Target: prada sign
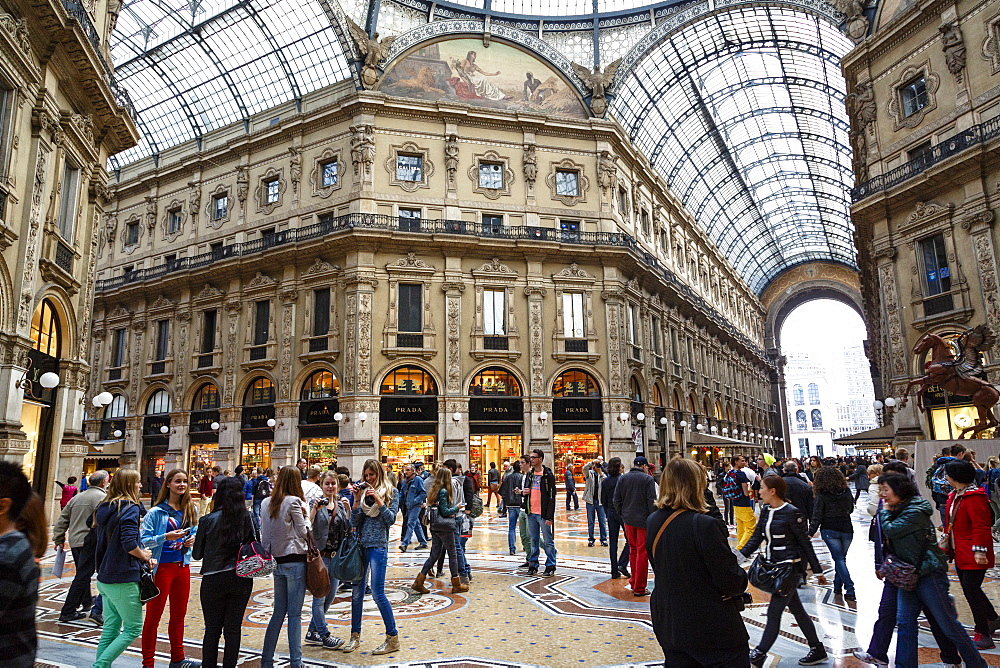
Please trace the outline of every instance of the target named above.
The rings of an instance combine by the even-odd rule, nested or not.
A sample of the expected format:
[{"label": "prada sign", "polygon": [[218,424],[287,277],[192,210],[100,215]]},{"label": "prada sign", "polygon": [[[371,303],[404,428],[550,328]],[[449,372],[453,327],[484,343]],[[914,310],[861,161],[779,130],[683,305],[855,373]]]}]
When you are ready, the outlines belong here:
[{"label": "prada sign", "polygon": [[521,422],[523,418],[523,402],[520,397],[512,398],[497,397],[483,398],[473,397],[469,403],[469,421],[514,421]]},{"label": "prada sign", "polygon": [[329,424],[334,423],[334,416],[339,410],[339,399],[329,399],[318,401],[300,403],[299,416],[300,424]]},{"label": "prada sign", "polygon": [[407,396],[398,396],[396,397],[383,397],[380,401],[380,422],[437,422],[438,416],[437,397]]},{"label": "prada sign", "polygon": [[576,422],[599,422],[603,420],[603,412],[602,403],[599,398],[554,398],[553,403],[553,421]]},{"label": "prada sign", "polygon": [[275,414],[275,410],[273,405],[266,405],[262,406],[247,406],[242,409],[242,418],[241,422],[243,430],[252,429],[270,429],[267,424],[268,419],[274,418]]}]

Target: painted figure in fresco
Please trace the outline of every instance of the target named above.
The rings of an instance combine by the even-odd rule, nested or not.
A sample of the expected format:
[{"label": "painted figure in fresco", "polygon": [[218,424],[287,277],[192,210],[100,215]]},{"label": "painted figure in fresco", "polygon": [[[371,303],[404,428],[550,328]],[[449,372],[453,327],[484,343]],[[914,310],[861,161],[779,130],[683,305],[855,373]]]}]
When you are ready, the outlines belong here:
[{"label": "painted figure in fresco", "polygon": [[[492,100],[504,100],[512,99],[486,77],[495,77],[501,75],[500,71],[489,73],[481,69],[476,63],[477,51],[469,51],[463,61],[453,61],[452,66],[459,75],[460,81],[456,79],[451,80],[456,88],[456,92],[460,98],[472,98],[477,97]],[[467,88],[461,87],[461,83],[467,84]]]}]

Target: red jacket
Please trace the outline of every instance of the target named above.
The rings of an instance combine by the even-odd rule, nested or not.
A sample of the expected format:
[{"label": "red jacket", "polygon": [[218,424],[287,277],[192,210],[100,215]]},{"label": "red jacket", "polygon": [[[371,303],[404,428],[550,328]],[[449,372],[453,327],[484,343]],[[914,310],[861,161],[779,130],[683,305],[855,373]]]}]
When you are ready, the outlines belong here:
[{"label": "red jacket", "polygon": [[[984,570],[993,567],[995,563],[991,528],[992,524],[992,513],[987,494],[979,487],[967,489],[961,498],[953,525],[945,527],[951,535],[954,548],[954,559],[956,567],[966,570]],[[973,546],[986,547],[987,564],[976,564]],[[950,521],[955,494],[954,490],[949,496],[947,502],[947,517]]]},{"label": "red jacket", "polygon": [[199,491],[203,498],[211,498],[213,495],[213,482],[212,477],[206,474],[202,476],[201,480],[199,482]]}]

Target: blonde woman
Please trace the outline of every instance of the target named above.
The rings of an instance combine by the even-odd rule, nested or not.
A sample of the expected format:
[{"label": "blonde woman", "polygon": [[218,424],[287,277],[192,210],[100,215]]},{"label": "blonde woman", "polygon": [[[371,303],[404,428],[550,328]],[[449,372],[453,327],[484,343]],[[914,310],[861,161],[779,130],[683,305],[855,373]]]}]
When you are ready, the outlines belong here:
[{"label": "blonde woman", "polygon": [[139,498],[141,486],[139,473],[133,469],[122,468],[116,472],[110,485],[106,499],[98,506],[94,516],[97,537],[96,560],[98,567],[97,587],[103,598],[104,622],[94,664],[98,668],[109,667],[142,632],[142,606],[139,596],[140,562],[145,561],[154,567],[156,563],[150,550],[143,547],[140,541],[140,517],[142,510]]},{"label": "blonde woman", "polygon": [[187,668],[196,664],[186,661],[184,649],[184,623],[190,590],[190,563],[198,519],[197,507],[191,497],[187,473],[181,469],[173,469],[167,473],[154,505],[142,521],[141,542],[151,549],[155,560],[154,579],[161,594],[148,602],[142,635],[143,668],[153,668],[159,622],[168,600],[170,605],[168,632],[171,650],[171,668]]},{"label": "blonde woman", "polygon": [[449,468],[442,466],[435,475],[433,483],[427,495],[428,509],[436,508],[441,521],[431,526],[432,540],[431,551],[412,587],[416,591],[422,593],[430,593],[424,584],[426,577],[431,571],[434,565],[446,550],[448,556],[453,592],[457,593],[469,591],[468,585],[462,583],[458,568],[458,562],[454,526],[455,518],[462,509],[464,504],[452,505],[452,475]]},{"label": "blonde woman", "polygon": [[384,589],[388,552],[388,540],[389,528],[394,524],[399,502],[395,489],[389,482],[382,464],[374,459],[368,459],[363,466],[363,482],[351,487],[354,500],[350,523],[358,532],[365,568],[362,577],[353,584],[351,626],[351,638],[342,648],[344,652],[353,652],[360,646],[361,626],[365,593],[368,579],[371,573],[371,593],[382,617],[386,630],[386,639],[371,653],[378,655],[399,651],[399,639],[393,613]]},{"label": "blonde woman", "polygon": [[300,668],[302,664],[301,643],[301,618],[305,595],[306,579],[306,556],[308,549],[308,509],[302,493],[301,474],[296,466],[285,466],[278,472],[276,484],[271,496],[263,500],[261,507],[261,539],[264,546],[268,547],[277,564],[274,574],[274,599],[273,612],[265,633],[261,661],[261,668],[272,668],[279,634],[287,619],[287,626],[290,664],[291,668]]}]

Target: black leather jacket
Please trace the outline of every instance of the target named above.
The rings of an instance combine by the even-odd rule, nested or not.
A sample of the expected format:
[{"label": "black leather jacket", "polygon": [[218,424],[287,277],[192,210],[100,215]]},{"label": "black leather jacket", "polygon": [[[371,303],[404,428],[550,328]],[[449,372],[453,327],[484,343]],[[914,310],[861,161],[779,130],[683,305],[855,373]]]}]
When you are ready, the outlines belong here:
[{"label": "black leather jacket", "polygon": [[227,532],[233,529],[222,527],[222,511],[215,511],[200,519],[192,556],[196,560],[202,560],[201,573],[208,574],[235,569],[237,553],[240,545],[247,543],[256,539],[251,519],[247,524],[247,532],[235,547],[227,540]]},{"label": "black leather jacket", "polygon": [[753,536],[740,551],[745,556],[749,556],[755,552],[762,543],[766,543],[765,556],[769,561],[778,562],[790,560],[800,562],[803,571],[807,562],[814,574],[822,574],[823,572],[807,533],[807,521],[803,513],[793,505],[787,503],[775,509],[764,503]]},{"label": "black leather jacket", "polygon": [[513,493],[515,488],[520,488],[524,486],[524,475],[519,473],[508,473],[503,479],[499,491],[506,507],[521,507],[523,504],[523,495]]}]

